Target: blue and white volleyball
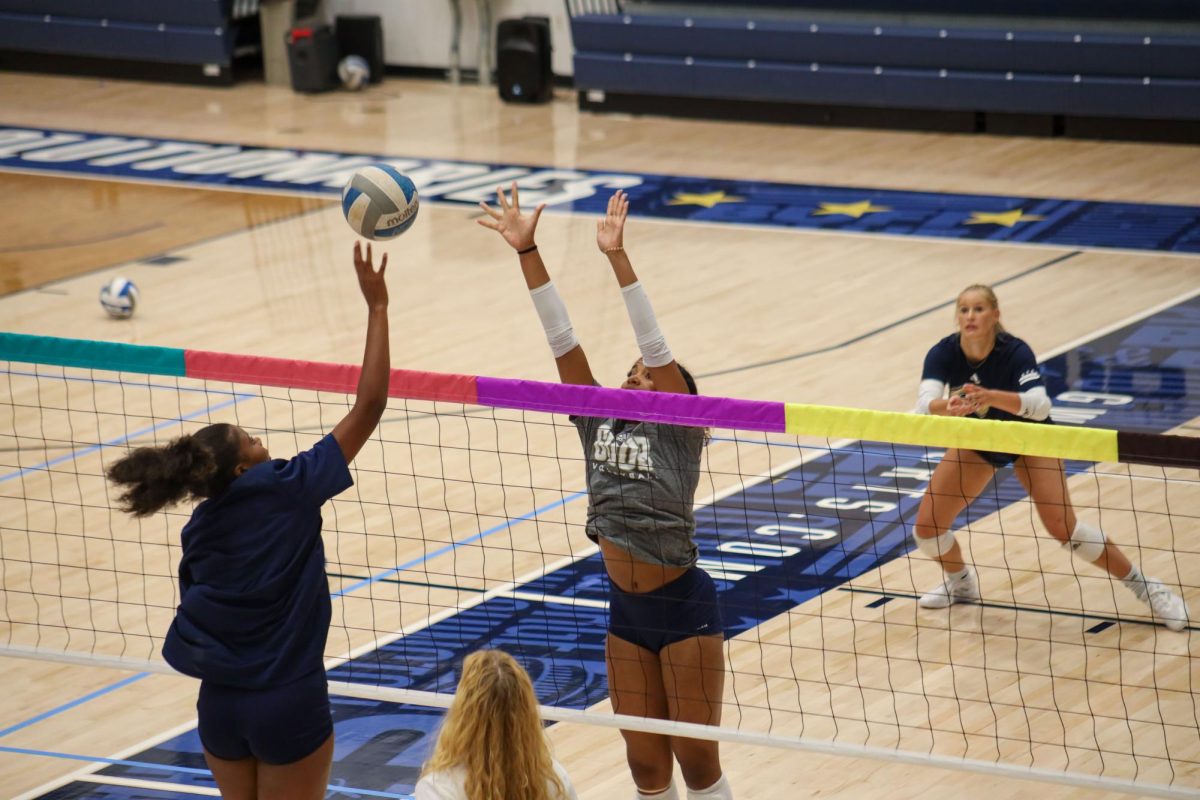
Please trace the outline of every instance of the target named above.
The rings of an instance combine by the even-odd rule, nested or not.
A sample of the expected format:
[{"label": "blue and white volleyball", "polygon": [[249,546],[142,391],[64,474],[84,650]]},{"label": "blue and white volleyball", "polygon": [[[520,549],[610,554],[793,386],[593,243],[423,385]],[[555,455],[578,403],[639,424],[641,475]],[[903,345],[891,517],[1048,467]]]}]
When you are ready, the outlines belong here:
[{"label": "blue and white volleyball", "polygon": [[369,82],[371,77],[369,65],[363,57],[356,55],[348,55],[339,62],[337,71],[340,80],[344,88],[353,91],[359,90]]},{"label": "blue and white volleyball", "polygon": [[134,313],[139,301],[139,293],[137,287],[130,281],[120,276],[112,280],[101,288],[99,300],[102,306],[109,316],[119,319],[129,319]]},{"label": "blue and white volleyball", "polygon": [[393,238],[407,231],[416,219],[419,202],[417,190],[413,181],[390,165],[380,163],[366,166],[357,171],[346,184],[342,194],[342,210],[352,229],[365,238],[376,240]]}]

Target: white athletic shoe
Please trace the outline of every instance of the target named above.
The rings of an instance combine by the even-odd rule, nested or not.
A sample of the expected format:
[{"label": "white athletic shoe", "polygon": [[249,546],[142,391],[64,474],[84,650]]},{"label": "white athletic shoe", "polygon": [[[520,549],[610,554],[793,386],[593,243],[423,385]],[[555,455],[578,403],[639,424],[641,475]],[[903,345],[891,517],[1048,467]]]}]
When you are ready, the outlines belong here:
[{"label": "white athletic shoe", "polygon": [[922,608],[945,608],[956,603],[965,602],[976,602],[980,600],[980,595],[976,573],[973,569],[968,569],[964,575],[957,579],[944,578],[943,582],[939,586],[923,595],[918,602]]},{"label": "white athletic shoe", "polygon": [[1147,577],[1146,582],[1147,593],[1144,602],[1150,607],[1154,619],[1173,631],[1181,631],[1187,626],[1188,620],[1187,607],[1182,597],[1176,594],[1159,580]]}]

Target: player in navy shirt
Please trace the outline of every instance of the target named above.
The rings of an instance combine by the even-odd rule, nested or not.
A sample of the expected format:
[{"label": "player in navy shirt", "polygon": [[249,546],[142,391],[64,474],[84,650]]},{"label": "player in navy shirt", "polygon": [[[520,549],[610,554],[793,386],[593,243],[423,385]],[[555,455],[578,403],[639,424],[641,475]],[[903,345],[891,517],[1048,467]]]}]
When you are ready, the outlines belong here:
[{"label": "player in navy shirt", "polygon": [[141,517],[188,498],[202,499],[183,530],[179,572],[181,600],[163,648],[164,658],[180,672],[200,679],[198,730],[207,762],[224,798],[324,798],[333,755],[333,731],[323,659],[331,609],[322,538],[321,504],[353,485],[348,465],[374,431],[386,407],[389,372],[386,254],[375,271],[369,243],[364,257],[356,243],[354,261],[359,285],[369,309],[365,352],[354,406],[327,437],[290,460],[271,459],[260,439],[229,423],[213,424],[161,446],[138,448],[108,468],[108,477],[123,490],[120,499],[123,509]]},{"label": "player in navy shirt", "polygon": [[[961,550],[950,528],[959,513],[985,488],[997,468],[1013,465],[1048,532],[1075,556],[1104,570],[1124,583],[1138,599],[1149,606],[1155,619],[1173,630],[1181,630],[1188,624],[1185,602],[1160,581],[1146,577],[1099,529],[1075,516],[1061,459],[949,448],[934,471],[919,510],[914,532],[918,549],[941,564],[944,574],[943,583],[920,598],[920,606],[939,609],[963,601],[977,601],[980,596],[976,574],[964,563]],[[957,332],[933,345],[926,357],[919,392],[918,413],[1049,423],[1051,404],[1034,355],[1028,345],[1002,328],[997,298],[990,286],[972,285],[959,294],[956,305]]]},{"label": "player in navy shirt", "polygon": [[[720,722],[725,670],[722,623],[713,579],[697,565],[693,503],[706,433],[702,428],[577,416],[574,420],[585,449],[589,503],[587,532],[600,546],[610,584],[610,616],[605,652],[608,680],[615,713],[715,725]],[[605,216],[597,223],[597,245],[614,270],[642,356],[631,367],[621,388],[696,394],[695,383],[673,357],[623,246],[623,230],[628,214],[628,198],[620,189],[610,198]],[[521,213],[515,181],[509,199],[497,189],[498,210],[480,203],[487,216],[478,223],[500,233],[516,253],[563,383],[596,385],[588,360],[574,333],[567,311],[538,253],[534,237],[542,205],[526,216]],[[678,800],[673,774],[673,758],[679,762],[690,800],[732,800],[731,788],[722,771],[717,742],[622,730],[629,764],[639,799]]]}]

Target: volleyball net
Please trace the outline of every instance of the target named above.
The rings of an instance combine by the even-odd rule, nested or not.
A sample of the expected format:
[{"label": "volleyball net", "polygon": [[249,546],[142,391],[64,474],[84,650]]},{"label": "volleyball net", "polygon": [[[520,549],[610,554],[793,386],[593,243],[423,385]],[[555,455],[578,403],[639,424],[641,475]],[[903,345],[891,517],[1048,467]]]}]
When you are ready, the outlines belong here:
[{"label": "volleyball net", "polygon": [[[356,485],[324,507],[327,570],[335,609],[326,653],[333,692],[437,707],[451,702],[462,658],[478,647],[503,647],[529,669],[547,718],[1029,775],[1161,796],[1193,794],[1200,785],[1200,711],[1193,632],[1167,632],[1129,592],[1098,569],[1074,560],[1045,531],[1013,470],[1003,469],[954,525],[982,585],[983,601],[939,610],[918,608],[917,598],[940,581],[940,567],[913,550],[912,526],[933,469],[949,447],[1062,458],[1077,514],[1105,531],[1137,564],[1199,606],[1200,439],[1059,425],[1047,426],[652,393],[394,370],[384,420],[351,467]],[[185,505],[138,521],[117,510],[103,471],[132,446],[159,444],[213,422],[232,422],[263,438],[274,457],[290,457],[329,432],[352,405],[358,367],[0,333],[0,654],[168,671],[158,652],[178,602],[179,532],[191,512]],[[609,586],[598,551],[585,535],[584,453],[571,414],[708,428],[695,507],[700,564],[716,581],[725,629],[726,676],[720,727],[618,718],[608,711],[604,656]]]}]

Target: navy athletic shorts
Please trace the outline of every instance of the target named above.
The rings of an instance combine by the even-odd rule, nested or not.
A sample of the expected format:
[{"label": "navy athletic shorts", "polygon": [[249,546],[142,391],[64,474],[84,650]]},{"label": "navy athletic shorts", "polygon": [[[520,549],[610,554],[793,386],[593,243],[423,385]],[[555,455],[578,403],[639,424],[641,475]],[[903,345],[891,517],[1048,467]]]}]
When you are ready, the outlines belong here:
[{"label": "navy athletic shorts", "polygon": [[691,637],[723,634],[723,625],[713,580],[705,571],[697,567],[692,567],[677,579],[655,590],[644,593],[628,593],[611,584],[610,603],[609,632],[622,639],[657,654],[665,647]]},{"label": "navy athletic shorts", "polygon": [[1011,465],[1021,456],[1018,454],[999,452],[974,450],[974,452],[996,469],[1000,469]]},{"label": "navy athletic shorts", "polygon": [[239,760],[251,757],[272,765],[288,764],[302,759],[317,750],[333,732],[326,674],[322,669],[284,686],[258,690],[237,689],[202,682],[197,703],[199,736],[205,749],[218,758],[225,760]]}]

